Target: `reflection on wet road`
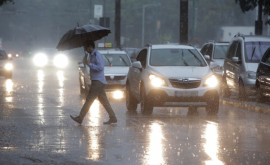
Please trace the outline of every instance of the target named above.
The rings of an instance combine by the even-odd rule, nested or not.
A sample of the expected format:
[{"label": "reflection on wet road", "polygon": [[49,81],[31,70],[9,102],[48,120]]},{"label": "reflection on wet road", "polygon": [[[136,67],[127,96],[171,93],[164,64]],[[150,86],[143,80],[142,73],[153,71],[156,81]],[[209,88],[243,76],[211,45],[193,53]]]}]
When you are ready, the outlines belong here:
[{"label": "reflection on wet road", "polygon": [[78,115],[86,96],[80,95],[76,60],[71,62],[72,66],[64,70],[60,70],[53,68],[35,68],[28,64],[26,59],[17,59],[13,61],[17,66],[12,79],[7,80],[0,78],[1,87],[0,96],[1,105],[0,118],[0,164],[95,164],[148,164],[152,165],[163,164],[204,164],[208,165],[243,164],[270,164],[269,154],[270,150],[269,142],[270,136],[270,116],[248,111],[244,109],[220,105],[220,111],[217,116],[208,116],[203,108],[199,108],[196,113],[190,112],[185,108],[155,108],[152,116],[143,116],[138,108],[137,113],[126,112],[125,99],[114,99],[114,93],[107,93],[118,118],[118,123],[114,125],[105,125],[101,124],[109,118],[102,106],[97,99],[90,109],[81,127],[70,119],[68,115]]}]

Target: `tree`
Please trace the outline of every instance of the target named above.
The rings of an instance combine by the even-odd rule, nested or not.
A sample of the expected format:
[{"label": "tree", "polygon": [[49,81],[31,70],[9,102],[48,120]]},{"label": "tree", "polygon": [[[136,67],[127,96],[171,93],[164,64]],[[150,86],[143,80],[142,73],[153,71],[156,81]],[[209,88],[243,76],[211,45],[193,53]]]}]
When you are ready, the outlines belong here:
[{"label": "tree", "polygon": [[14,1],[12,0],[0,0],[0,6],[1,6],[5,3],[10,2],[14,4]]},{"label": "tree", "polygon": [[[252,10],[258,6],[258,19],[255,23],[255,34],[260,35],[262,35],[262,25],[263,23],[262,18],[262,14],[263,12],[265,16],[266,15],[270,16],[270,0],[235,0],[237,4],[238,2],[239,4],[241,9],[244,13],[250,10]],[[266,20],[265,23],[266,24],[270,24],[270,20]]]}]

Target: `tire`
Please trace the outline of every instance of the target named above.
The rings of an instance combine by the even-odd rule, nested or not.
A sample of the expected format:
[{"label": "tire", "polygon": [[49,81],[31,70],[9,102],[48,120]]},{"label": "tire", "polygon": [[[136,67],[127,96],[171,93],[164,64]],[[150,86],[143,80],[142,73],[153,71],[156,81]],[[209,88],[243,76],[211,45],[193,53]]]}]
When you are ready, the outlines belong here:
[{"label": "tire", "polygon": [[140,102],[141,106],[141,113],[144,115],[151,115],[153,112],[153,106],[151,102],[151,99],[148,97],[146,95],[144,86],[142,84],[141,93],[141,104]]},{"label": "tire", "polygon": [[261,89],[259,85],[258,85],[256,89],[257,96],[257,100],[255,100],[259,103],[263,103],[267,101],[267,98],[263,95],[263,91]]},{"label": "tire", "polygon": [[5,78],[8,79],[12,79],[12,72],[8,72],[5,74]]},{"label": "tire", "polygon": [[239,99],[243,101],[247,99],[248,97],[245,90],[243,81],[241,80],[239,80]]},{"label": "tire", "polygon": [[223,98],[227,98],[230,97],[231,93],[227,85],[226,78],[227,77],[223,76],[222,81],[221,93],[223,97]]},{"label": "tire", "polygon": [[135,98],[132,94],[130,90],[130,86],[128,82],[127,81],[126,88],[126,106],[128,111],[132,112],[136,111],[137,107],[137,103],[138,104]]},{"label": "tire", "polygon": [[217,115],[217,114],[219,110],[219,96],[217,95],[210,95],[207,101],[207,104],[206,111],[208,115]]}]

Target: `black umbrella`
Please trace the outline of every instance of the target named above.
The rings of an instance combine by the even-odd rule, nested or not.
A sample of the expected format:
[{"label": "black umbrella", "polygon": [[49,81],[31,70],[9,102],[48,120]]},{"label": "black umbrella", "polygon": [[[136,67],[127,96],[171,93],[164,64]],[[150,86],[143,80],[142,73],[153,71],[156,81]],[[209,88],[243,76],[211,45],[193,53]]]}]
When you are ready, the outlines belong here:
[{"label": "black umbrella", "polygon": [[108,29],[97,25],[84,25],[74,28],[73,30],[69,30],[68,32],[63,35],[56,48],[60,51],[69,50],[75,48],[82,47],[84,43],[86,40],[90,40],[95,41],[100,39],[112,32]]}]

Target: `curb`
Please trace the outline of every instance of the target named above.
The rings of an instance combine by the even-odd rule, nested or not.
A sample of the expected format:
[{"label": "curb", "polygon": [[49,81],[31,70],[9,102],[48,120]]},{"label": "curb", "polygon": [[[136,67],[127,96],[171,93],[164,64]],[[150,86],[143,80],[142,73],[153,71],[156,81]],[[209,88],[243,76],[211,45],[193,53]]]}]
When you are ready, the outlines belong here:
[{"label": "curb", "polygon": [[221,104],[228,105],[236,107],[243,108],[247,109],[247,110],[259,113],[269,114],[270,116],[270,105],[266,104],[265,104],[254,102],[239,101],[238,99],[222,98],[221,97],[220,102]]}]

